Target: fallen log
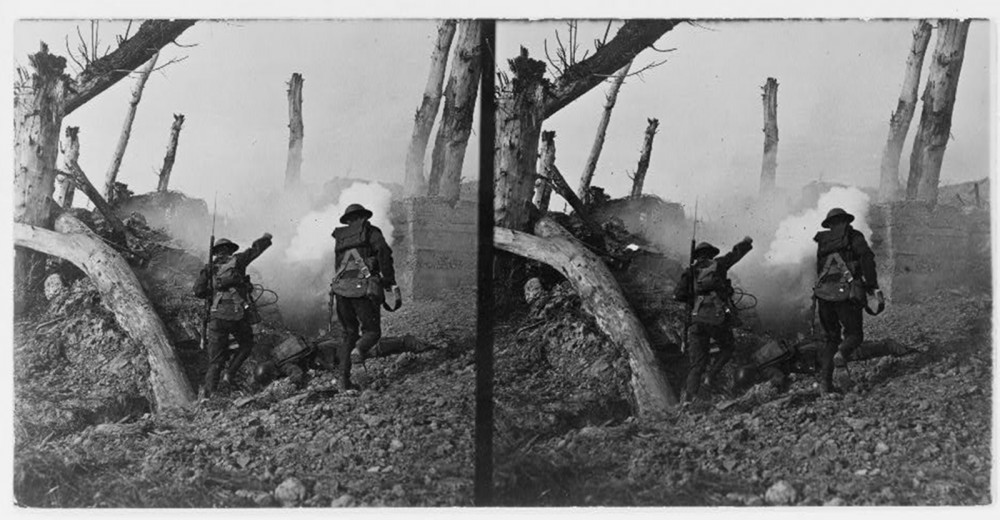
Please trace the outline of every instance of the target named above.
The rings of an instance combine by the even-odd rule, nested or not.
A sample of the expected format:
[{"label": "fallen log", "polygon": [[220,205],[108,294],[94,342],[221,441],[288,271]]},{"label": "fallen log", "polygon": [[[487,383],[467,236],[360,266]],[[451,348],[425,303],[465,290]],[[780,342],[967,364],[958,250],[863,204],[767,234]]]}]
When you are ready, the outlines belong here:
[{"label": "fallen log", "polygon": [[14,223],[14,245],[28,248],[69,261],[86,273],[100,292],[104,303],[114,314],[119,324],[134,341],[146,349],[150,368],[149,381],[157,410],[185,406],[194,400],[195,394],[167,338],[165,326],[153,309],[137,278],[127,263],[108,245],[76,218],[64,213],[56,220],[54,232],[39,227]]},{"label": "fallen log", "polygon": [[594,317],[598,326],[615,344],[628,354],[632,387],[638,415],[646,419],[660,418],[667,409],[678,404],[678,400],[657,362],[645,330],[623,295],[613,275],[597,255],[592,252],[549,217],[544,217],[535,224],[535,235],[498,227],[494,229],[494,245],[499,249],[536,261],[544,263],[560,271],[581,297],[583,308]]}]

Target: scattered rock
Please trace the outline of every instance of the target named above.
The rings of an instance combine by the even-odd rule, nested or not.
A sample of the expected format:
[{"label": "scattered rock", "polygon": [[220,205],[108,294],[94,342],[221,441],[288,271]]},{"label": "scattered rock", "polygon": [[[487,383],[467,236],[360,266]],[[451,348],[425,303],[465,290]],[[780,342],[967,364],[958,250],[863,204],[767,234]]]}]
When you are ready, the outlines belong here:
[{"label": "scattered rock", "polygon": [[765,494],[765,499],[767,503],[774,505],[790,505],[795,503],[797,498],[797,493],[793,486],[784,480],[779,480],[770,487]]},{"label": "scattered rock", "polygon": [[393,439],[390,443],[389,450],[391,452],[395,452],[403,449],[404,445],[401,441],[397,439]]},{"label": "scattered rock", "polygon": [[838,497],[835,497],[823,503],[824,506],[830,506],[834,507],[845,506],[846,502],[842,498]]},{"label": "scattered rock", "polygon": [[292,507],[300,505],[305,498],[307,493],[305,485],[298,479],[294,477],[290,477],[284,481],[275,489],[274,494],[275,498],[280,502],[283,507]]},{"label": "scattered rock", "polygon": [[65,290],[65,286],[60,275],[56,273],[49,276],[45,279],[43,288],[45,297],[47,300],[51,300],[60,294]]},{"label": "scattered rock", "polygon": [[349,494],[344,494],[331,502],[330,507],[351,507],[355,505],[356,501],[354,497]]},{"label": "scattered rock", "polygon": [[890,451],[890,447],[886,443],[879,441],[876,445],[874,453],[877,455],[881,455],[886,453]]},{"label": "scattered rock", "polygon": [[392,490],[392,494],[396,496],[397,497],[401,498],[405,495],[405,491],[402,485],[401,484],[397,484],[393,486]]}]

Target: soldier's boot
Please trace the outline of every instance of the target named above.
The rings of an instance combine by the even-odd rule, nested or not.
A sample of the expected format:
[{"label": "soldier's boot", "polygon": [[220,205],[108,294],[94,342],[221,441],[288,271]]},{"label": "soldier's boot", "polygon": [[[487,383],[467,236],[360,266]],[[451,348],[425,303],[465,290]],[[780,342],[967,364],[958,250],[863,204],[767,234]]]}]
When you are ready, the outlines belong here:
[{"label": "soldier's boot", "polygon": [[846,367],[846,361],[844,355],[839,351],[833,356],[833,361],[834,367],[841,368]]},{"label": "soldier's boot", "polygon": [[819,391],[820,395],[839,394],[843,393],[840,389],[833,384],[832,377],[830,378],[820,378],[819,385]]}]

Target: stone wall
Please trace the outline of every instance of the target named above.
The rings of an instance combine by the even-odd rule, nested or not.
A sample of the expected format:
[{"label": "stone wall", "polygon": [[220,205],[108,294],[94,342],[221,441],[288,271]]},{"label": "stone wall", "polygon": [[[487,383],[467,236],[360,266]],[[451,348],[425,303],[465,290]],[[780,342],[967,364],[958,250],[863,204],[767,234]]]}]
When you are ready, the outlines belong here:
[{"label": "stone wall", "polygon": [[940,205],[933,208],[922,202],[902,202],[890,204],[873,205],[868,219],[872,229],[871,243],[876,255],[880,285],[885,293],[894,301],[902,303],[914,302],[938,292],[958,289],[977,292],[991,292],[991,257],[990,216],[987,210]]},{"label": "stone wall", "polygon": [[475,289],[477,281],[477,257],[478,245],[477,222],[477,203],[473,200],[461,200],[453,206],[443,201],[431,198],[413,198],[392,202],[392,218],[395,230],[393,246],[397,268],[397,281],[405,297],[417,300],[435,299],[444,290],[464,288]]}]

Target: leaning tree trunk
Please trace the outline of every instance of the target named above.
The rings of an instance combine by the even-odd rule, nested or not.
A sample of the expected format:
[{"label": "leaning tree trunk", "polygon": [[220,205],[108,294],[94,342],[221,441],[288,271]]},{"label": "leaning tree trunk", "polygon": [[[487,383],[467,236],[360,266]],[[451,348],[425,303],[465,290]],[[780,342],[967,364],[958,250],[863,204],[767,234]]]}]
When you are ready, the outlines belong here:
[{"label": "leaning tree trunk", "polygon": [[882,157],[880,171],[879,200],[884,201],[898,200],[900,194],[899,171],[900,158],[906,137],[916,106],[918,87],[925,54],[931,36],[932,26],[925,20],[919,20],[913,31],[913,42],[907,58],[903,84],[896,110],[891,114],[889,133]]},{"label": "leaning tree trunk", "polygon": [[158,51],[139,72],[139,75],[134,86],[123,126],[110,164],[105,176],[103,195],[109,202],[114,202],[115,184],[122,160],[129,142],[132,125],[143,93],[144,87],[156,63],[158,56]]},{"label": "leaning tree trunk", "polygon": [[606,99],[593,144],[587,159],[581,178],[577,194],[582,199],[586,199],[587,195],[604,143],[612,111],[616,103],[617,97],[621,87],[631,65],[631,61],[616,73],[611,86],[606,94]]},{"label": "leaning tree trunk", "polygon": [[648,119],[648,125],[644,137],[644,141],[636,172],[633,179],[633,184],[631,194],[631,198],[636,198],[641,195],[646,174],[649,166],[653,142],[659,123],[657,118]]},{"label": "leaning tree trunk", "polygon": [[[29,56],[31,75],[21,84],[15,85],[14,98],[14,222],[51,229],[52,217],[49,201],[54,189],[60,130],[64,114],[63,108],[68,78],[64,75],[65,59],[49,53],[47,46],[43,43],[38,53]],[[44,256],[28,250],[17,249],[15,257],[14,286],[15,313],[19,315],[28,308],[35,287],[40,285],[44,269]]]},{"label": "leaning tree trunk", "polygon": [[618,348],[627,353],[631,372],[631,384],[639,417],[647,419],[659,419],[668,408],[677,405],[677,398],[658,364],[650,345],[647,333],[624,297],[616,280],[601,259],[548,217],[543,217],[535,226],[536,236],[500,227],[494,230],[494,244],[499,249],[549,265],[561,272],[580,296],[584,309],[593,316],[598,326]]},{"label": "leaning tree trunk", "polygon": [[552,189],[551,180],[555,162],[555,145],[554,141],[555,131],[543,131],[541,134],[541,147],[540,155],[541,167],[538,173],[538,177],[535,182],[534,205],[543,213],[547,212],[550,202]]},{"label": "leaning tree trunk", "polygon": [[59,233],[29,225],[15,224],[14,234],[15,244],[68,260],[86,273],[100,292],[102,301],[114,314],[119,324],[135,342],[146,349],[150,368],[149,381],[157,410],[187,405],[194,400],[195,395],[167,337],[164,325],[154,310],[135,275],[124,259],[85,226],[69,214],[62,214],[55,223]]},{"label": "leaning tree trunk", "polygon": [[454,202],[459,199],[464,158],[470,134],[479,85],[481,62],[480,36],[483,22],[475,20],[464,20],[459,22],[458,37],[452,53],[450,77],[445,91],[441,120],[432,153],[432,162],[428,183],[428,195],[437,195],[448,201]]},{"label": "leaning tree trunk", "polygon": [[76,184],[92,202],[105,221],[112,229],[112,233],[116,240],[120,240],[125,241],[128,233],[124,224],[118,217],[110,203],[105,200],[76,162],[66,164],[70,172],[64,172],[71,176]]},{"label": "leaning tree trunk", "polygon": [[910,159],[910,169],[907,187],[907,199],[936,203],[942,162],[950,132],[952,116],[958,83],[962,65],[970,21],[940,20],[935,50],[922,99],[922,112]]},{"label": "leaning tree trunk", "polygon": [[431,66],[421,104],[415,116],[413,132],[406,159],[404,182],[404,193],[408,196],[422,195],[425,191],[424,162],[427,147],[440,102],[446,69],[448,53],[454,36],[456,25],[456,20],[441,20],[438,25],[438,36],[431,57]]},{"label": "leaning tree trunk", "polygon": [[763,101],[764,131],[765,136],[760,185],[760,194],[766,194],[772,192],[776,184],[777,153],[778,141],[777,110],[777,94],[778,84],[775,78],[767,78],[766,85],[762,87],[763,93],[762,97]]},{"label": "leaning tree trunk", "polygon": [[[61,171],[69,171],[68,165],[78,162],[80,151],[79,134],[79,127],[66,127],[64,139],[60,144],[60,150],[63,155],[62,166]],[[75,191],[75,183],[72,177],[59,172],[56,176],[53,198],[56,203],[61,207],[65,209],[71,208],[73,204]]]},{"label": "leaning tree trunk", "polygon": [[[171,126],[171,132],[167,150],[159,176],[157,192],[167,192],[171,173],[175,161],[180,132],[185,119],[184,114],[174,114],[174,120]],[[301,140],[300,142],[300,154],[301,152]]]},{"label": "leaning tree trunk", "polygon": [[289,107],[289,145],[285,175],[285,187],[296,186],[300,181],[304,132],[302,112],[302,95],[303,79],[301,73],[293,73],[289,82],[287,94]]}]

